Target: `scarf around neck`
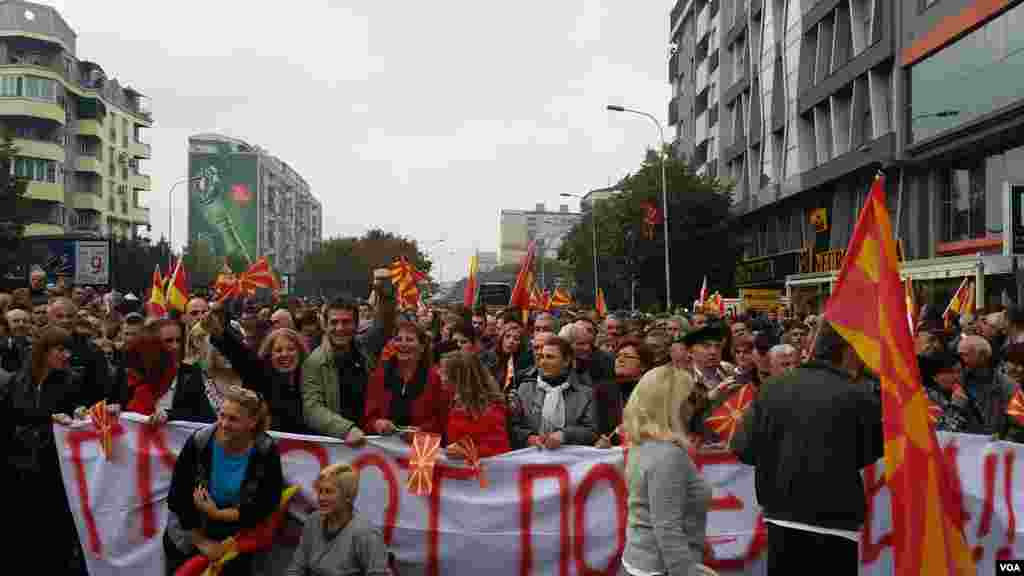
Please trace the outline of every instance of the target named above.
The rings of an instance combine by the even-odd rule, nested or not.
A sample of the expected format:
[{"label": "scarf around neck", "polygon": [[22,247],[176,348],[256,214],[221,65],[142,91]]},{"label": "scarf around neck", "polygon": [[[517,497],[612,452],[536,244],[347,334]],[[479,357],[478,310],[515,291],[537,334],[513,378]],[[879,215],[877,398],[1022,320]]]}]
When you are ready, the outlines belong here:
[{"label": "scarf around neck", "polygon": [[566,422],[566,415],[564,397],[564,391],[569,387],[568,376],[564,374],[560,376],[549,379],[543,376],[538,377],[537,388],[545,393],[541,417],[541,434],[547,434],[564,429]]}]

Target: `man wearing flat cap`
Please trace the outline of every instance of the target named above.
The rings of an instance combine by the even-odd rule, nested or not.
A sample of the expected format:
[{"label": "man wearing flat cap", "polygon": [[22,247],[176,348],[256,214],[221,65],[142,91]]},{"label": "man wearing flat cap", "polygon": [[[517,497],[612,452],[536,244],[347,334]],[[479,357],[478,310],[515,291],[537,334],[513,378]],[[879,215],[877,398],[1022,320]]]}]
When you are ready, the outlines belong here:
[{"label": "man wearing flat cap", "polygon": [[691,354],[692,362],[692,374],[699,387],[708,392],[713,391],[735,375],[735,366],[721,360],[723,343],[726,339],[725,329],[720,323],[714,322],[694,330],[686,334],[684,341]]}]

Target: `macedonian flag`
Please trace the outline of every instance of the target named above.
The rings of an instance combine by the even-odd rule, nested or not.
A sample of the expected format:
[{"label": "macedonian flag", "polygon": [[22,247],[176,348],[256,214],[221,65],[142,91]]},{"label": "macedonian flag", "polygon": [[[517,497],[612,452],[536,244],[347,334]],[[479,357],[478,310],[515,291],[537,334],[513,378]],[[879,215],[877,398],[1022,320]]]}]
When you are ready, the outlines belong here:
[{"label": "macedonian flag", "polygon": [[900,279],[896,245],[884,196],[884,177],[879,174],[858,220],[835,288],[827,304],[824,316],[853,347],[869,368],[881,377],[886,481],[891,494],[894,542],[895,574],[924,576],[976,574],[973,562],[963,534],[960,503],[955,496],[934,430],[929,421],[929,401],[923,389],[908,324],[905,294]]}]

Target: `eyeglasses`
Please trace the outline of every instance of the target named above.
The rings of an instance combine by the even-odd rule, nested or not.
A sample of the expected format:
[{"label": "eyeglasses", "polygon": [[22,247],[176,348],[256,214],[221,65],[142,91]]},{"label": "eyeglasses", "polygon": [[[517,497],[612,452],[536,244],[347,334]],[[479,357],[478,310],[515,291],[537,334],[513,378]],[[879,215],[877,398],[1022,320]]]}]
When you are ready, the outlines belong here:
[{"label": "eyeglasses", "polygon": [[636,361],[640,361],[641,359],[640,357],[636,355],[624,354],[618,354],[615,359],[629,360]]}]

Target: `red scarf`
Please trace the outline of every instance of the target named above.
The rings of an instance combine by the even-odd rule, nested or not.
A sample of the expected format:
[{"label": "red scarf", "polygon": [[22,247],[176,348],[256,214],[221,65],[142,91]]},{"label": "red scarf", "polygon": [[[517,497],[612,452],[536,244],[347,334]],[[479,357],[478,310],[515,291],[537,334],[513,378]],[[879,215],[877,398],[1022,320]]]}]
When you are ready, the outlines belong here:
[{"label": "red scarf", "polygon": [[173,362],[161,375],[159,381],[155,383],[143,380],[140,374],[133,370],[127,370],[127,377],[128,387],[130,394],[130,400],[127,407],[128,411],[146,415],[155,413],[158,400],[169,390],[177,371],[177,362]]}]

